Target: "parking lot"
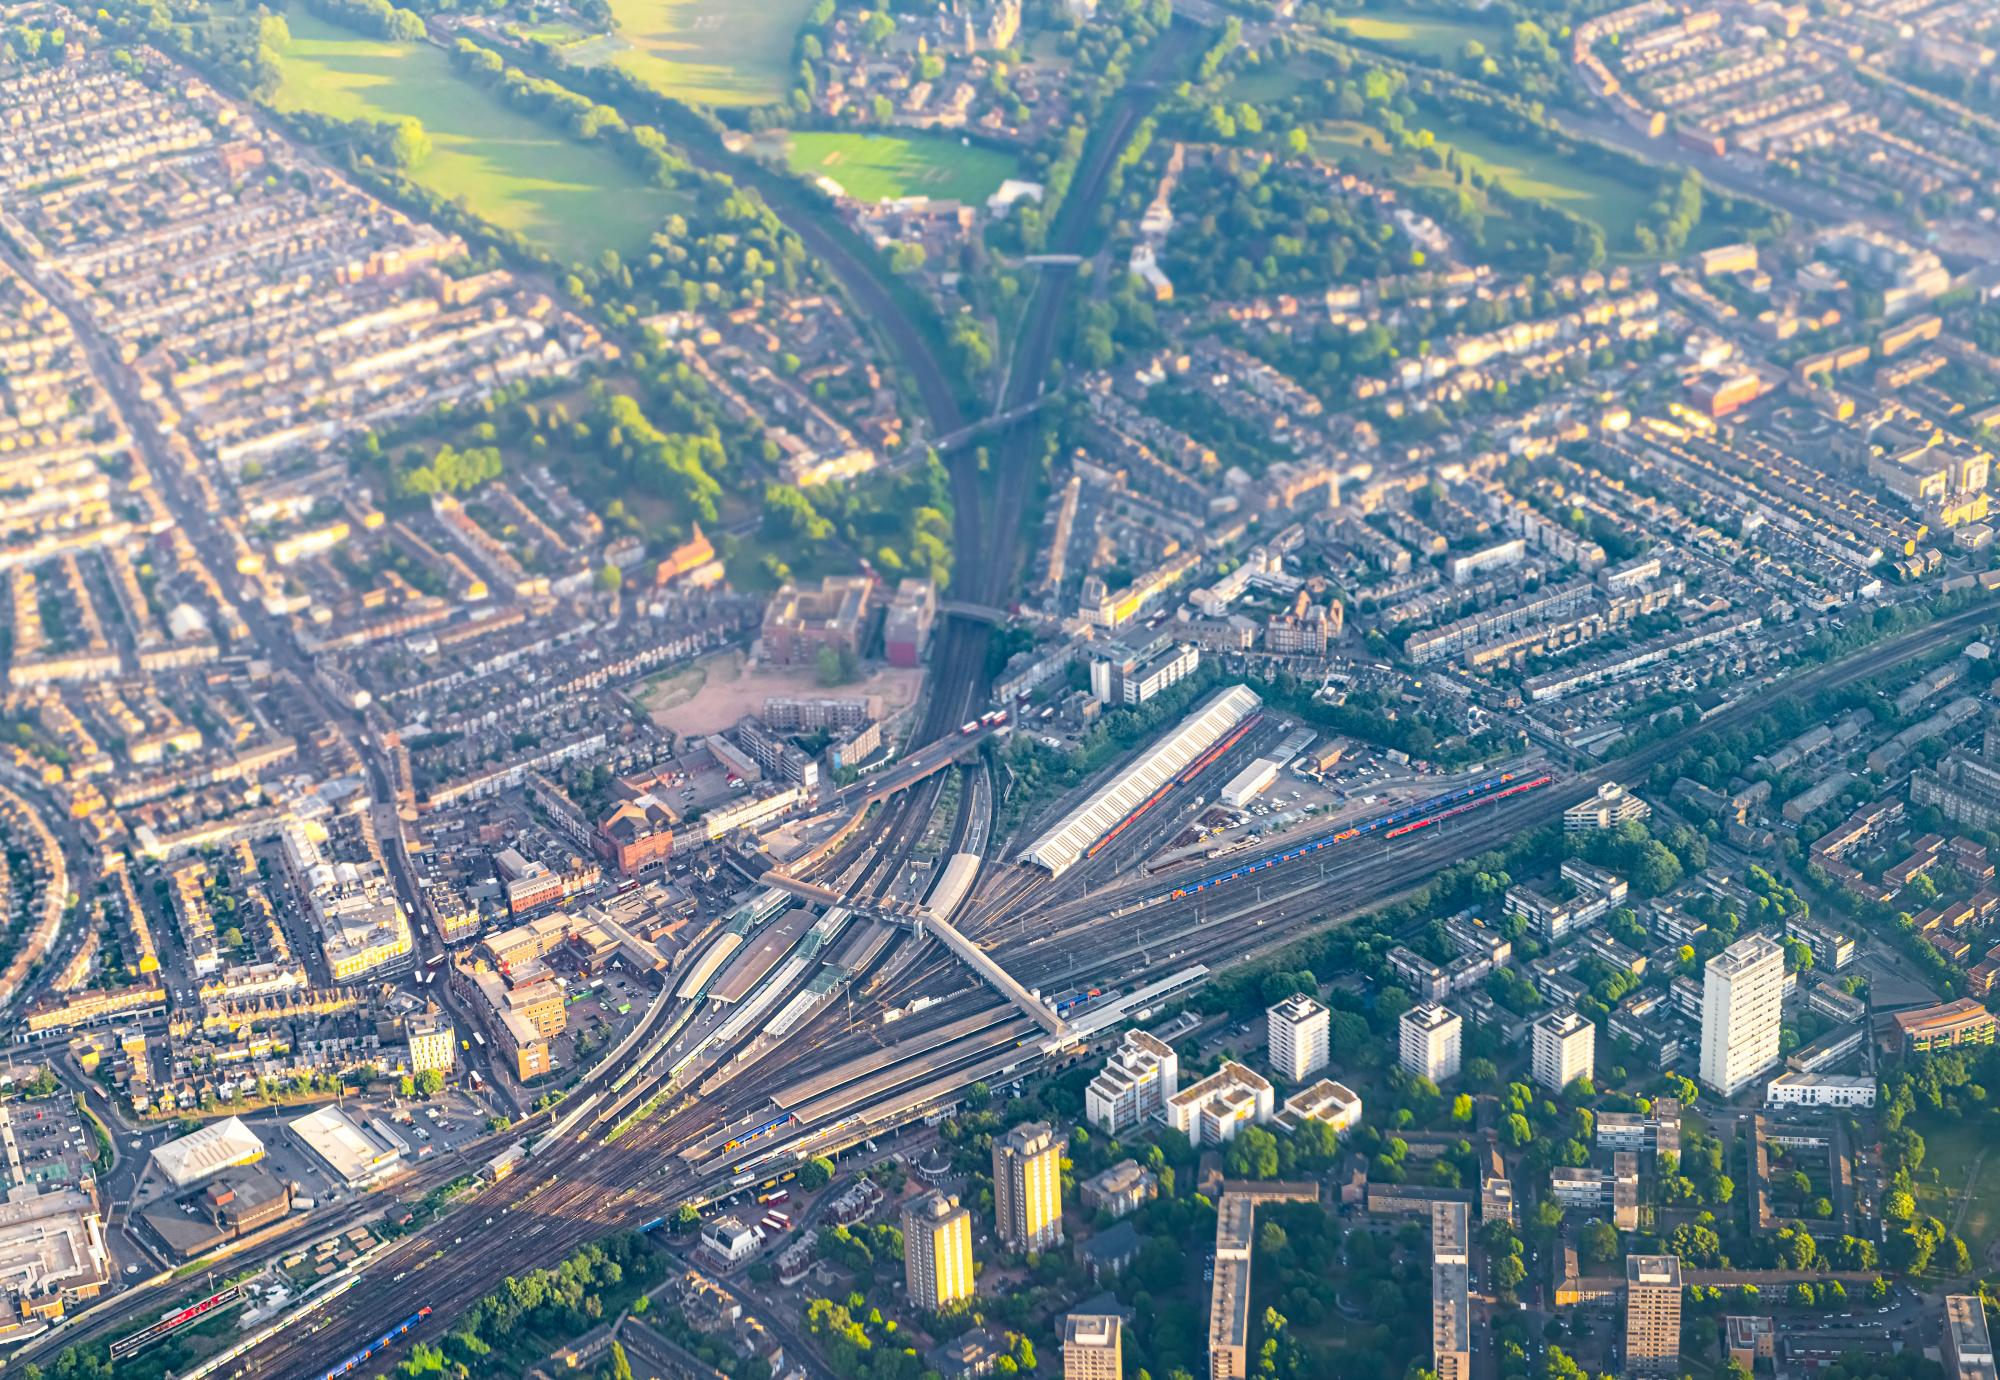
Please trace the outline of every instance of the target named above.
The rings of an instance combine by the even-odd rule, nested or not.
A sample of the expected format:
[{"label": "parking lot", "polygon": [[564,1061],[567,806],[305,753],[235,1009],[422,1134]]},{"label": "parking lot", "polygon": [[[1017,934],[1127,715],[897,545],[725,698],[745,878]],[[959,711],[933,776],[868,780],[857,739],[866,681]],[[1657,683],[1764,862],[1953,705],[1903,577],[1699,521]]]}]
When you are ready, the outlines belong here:
[{"label": "parking lot", "polygon": [[[478,1099],[462,1091],[450,1090],[430,1099],[406,1100],[394,1097],[348,1097],[340,1103],[345,1114],[362,1125],[374,1116],[386,1120],[411,1149],[407,1160],[413,1166],[444,1154],[484,1134],[489,1111]],[[265,1146],[261,1166],[280,1180],[296,1184],[296,1193],[321,1206],[345,1202],[354,1191],[332,1180],[323,1163],[305,1149],[286,1125],[314,1109],[302,1106],[244,1116],[243,1122]],[[150,1174],[138,1200],[145,1204],[172,1192],[157,1174]],[[131,1138],[147,1152],[171,1137],[155,1134]]]}]

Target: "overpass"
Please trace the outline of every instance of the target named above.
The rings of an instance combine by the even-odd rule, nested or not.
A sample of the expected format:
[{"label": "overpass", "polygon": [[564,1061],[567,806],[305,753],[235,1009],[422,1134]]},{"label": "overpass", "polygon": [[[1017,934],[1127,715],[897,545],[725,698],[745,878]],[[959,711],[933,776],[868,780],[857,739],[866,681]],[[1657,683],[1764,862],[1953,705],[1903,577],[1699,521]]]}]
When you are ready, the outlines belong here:
[{"label": "overpass", "polygon": [[940,612],[987,623],[999,627],[1007,621],[1007,615],[1004,610],[987,605],[957,600],[943,600],[938,606]]},{"label": "overpass", "polygon": [[922,924],[943,941],[948,949],[1058,1041],[1066,1043],[1070,1036],[1067,1023],[1024,987],[993,959],[942,917],[930,916]]},{"label": "overpass", "polygon": [[1056,395],[1042,394],[1028,402],[989,416],[937,438],[932,447],[942,456],[980,437],[1001,432],[1032,415],[1051,403]]},{"label": "overpass", "polygon": [[914,902],[891,899],[854,899],[827,887],[798,879],[776,869],[766,872],[761,879],[766,884],[822,905],[845,908],[906,926],[919,935],[934,934],[961,961],[1057,1041],[1066,1043],[1072,1035],[1066,1022],[940,914]]}]

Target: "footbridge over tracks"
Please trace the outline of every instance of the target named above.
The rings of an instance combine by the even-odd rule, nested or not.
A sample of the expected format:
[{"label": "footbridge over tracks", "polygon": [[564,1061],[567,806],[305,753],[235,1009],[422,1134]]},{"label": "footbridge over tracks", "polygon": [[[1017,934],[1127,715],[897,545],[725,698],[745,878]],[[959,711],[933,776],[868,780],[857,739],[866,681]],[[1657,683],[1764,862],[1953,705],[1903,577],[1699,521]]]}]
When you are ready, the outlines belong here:
[{"label": "footbridge over tracks", "polygon": [[837,906],[906,926],[919,934],[934,934],[963,963],[1059,1042],[1067,1042],[1072,1034],[1066,1022],[991,957],[952,925],[948,918],[969,893],[981,861],[976,854],[955,854],[929,895],[927,906],[891,898],[852,898],[830,888],[795,878],[774,868],[760,879],[766,884],[823,905]]},{"label": "footbridge over tracks", "polygon": [[932,446],[941,456],[983,437],[994,435],[1033,415],[1054,400],[1054,394],[1044,394],[1028,402],[989,416],[939,437]]},{"label": "footbridge over tracks", "polygon": [[1007,615],[1004,610],[986,605],[957,600],[943,600],[937,605],[941,612],[998,626],[1006,623]]}]

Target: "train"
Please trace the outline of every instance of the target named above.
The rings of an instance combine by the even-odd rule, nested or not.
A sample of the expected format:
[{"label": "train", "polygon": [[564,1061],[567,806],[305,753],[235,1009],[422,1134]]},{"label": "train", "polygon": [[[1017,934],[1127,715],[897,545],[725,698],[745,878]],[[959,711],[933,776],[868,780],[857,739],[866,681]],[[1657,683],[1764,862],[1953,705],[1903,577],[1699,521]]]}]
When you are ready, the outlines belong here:
[{"label": "train", "polygon": [[1253,715],[1222,740],[1210,748],[1136,807],[1116,826],[1090,846],[1084,854],[1086,859],[1093,858],[1169,794],[1191,782],[1217,760],[1237,745],[1257,724],[1261,716]]},{"label": "train", "polygon": [[322,1373],[321,1380],[332,1380],[348,1374],[364,1363],[374,1354],[390,1345],[416,1327],[432,1313],[430,1306],[424,1306],[414,1313],[341,1362]]},{"label": "train", "polygon": [[145,1329],[111,1343],[109,1355],[116,1362],[145,1349],[164,1338],[170,1333],[215,1311],[232,1305],[242,1300],[241,1286],[231,1285],[215,1294],[163,1316]]},{"label": "train", "polygon": [[1549,784],[1553,778],[1547,775],[1525,780],[1510,771],[1429,798],[1365,822],[1308,841],[1283,852],[1271,854],[1173,890],[1167,899],[1178,899],[1217,887],[1226,882],[1365,835],[1380,834],[1393,839],[1490,803]]},{"label": "train", "polygon": [[1071,1011],[1085,1005],[1102,995],[1102,990],[1097,987],[1091,987],[1086,991],[1058,1002],[1055,1008],[1058,1015],[1066,1015]]},{"label": "train", "polygon": [[791,893],[776,887],[771,887],[736,907],[729,913],[728,920],[732,923],[742,920],[747,921],[749,927],[756,927],[791,907],[794,898]]},{"label": "train", "polygon": [[1519,783],[1434,815],[1401,825],[1388,831],[1385,837],[1396,838],[1441,823],[1445,820],[1498,801],[1549,784],[1552,779],[1549,775]]},{"label": "train", "polygon": [[775,1132],[796,1119],[794,1115],[788,1112],[767,1121],[757,1127],[727,1141],[721,1148],[724,1153],[732,1152],[751,1142],[762,1138]]}]

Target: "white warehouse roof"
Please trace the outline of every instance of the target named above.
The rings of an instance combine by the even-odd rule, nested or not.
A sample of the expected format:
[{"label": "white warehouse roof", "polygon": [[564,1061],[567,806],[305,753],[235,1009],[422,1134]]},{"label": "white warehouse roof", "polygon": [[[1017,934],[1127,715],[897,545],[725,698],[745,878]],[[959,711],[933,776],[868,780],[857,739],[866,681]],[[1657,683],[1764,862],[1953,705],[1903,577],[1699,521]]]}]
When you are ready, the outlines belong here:
[{"label": "white warehouse roof", "polygon": [[400,1150],[384,1145],[351,1119],[336,1104],[327,1104],[313,1112],[290,1121],[288,1125],[293,1134],[348,1187],[361,1188],[386,1176],[400,1167]]},{"label": "white warehouse roof", "polygon": [[177,1188],[185,1188],[225,1169],[255,1162],[263,1156],[265,1146],[240,1118],[232,1116],[153,1149],[151,1158],[163,1175]]},{"label": "white warehouse roof", "polygon": [[1117,778],[1106,784],[1020,855],[1022,861],[1036,863],[1058,876],[1082,858],[1087,850],[1155,792],[1261,706],[1261,697],[1242,684],[1222,691],[1183,720],[1170,737]]}]

